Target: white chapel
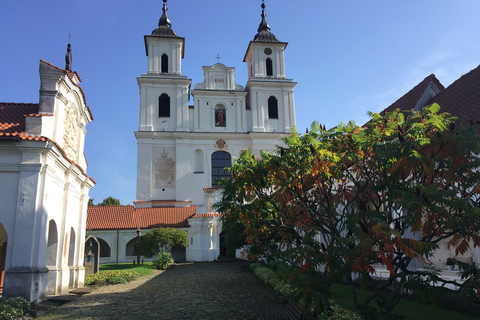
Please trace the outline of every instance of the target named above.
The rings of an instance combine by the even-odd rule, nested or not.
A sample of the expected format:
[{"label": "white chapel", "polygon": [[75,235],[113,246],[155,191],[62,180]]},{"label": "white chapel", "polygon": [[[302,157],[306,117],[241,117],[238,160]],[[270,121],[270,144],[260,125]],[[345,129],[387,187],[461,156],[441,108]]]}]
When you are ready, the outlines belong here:
[{"label": "white chapel", "polygon": [[[144,37],[148,66],[147,72],[137,78],[140,91],[140,123],[135,135],[137,139],[137,184],[136,201],[130,211],[136,213],[128,230],[119,224],[114,214],[106,215],[101,213],[112,208],[89,208],[89,220],[87,226],[95,236],[109,245],[110,256],[101,255],[101,262],[133,261],[133,251],[128,248],[135,236],[134,230],[138,225],[144,233],[153,227],[164,226],[177,226],[189,232],[189,244],[184,253],[184,259],[188,261],[213,261],[221,254],[221,232],[220,217],[211,207],[221,195],[216,181],[229,174],[223,168],[230,166],[233,158],[237,157],[248,148],[258,155],[260,150],[273,151],[283,137],[287,136],[295,125],[294,89],[296,83],[286,77],[284,55],[287,43],[279,41],[271,31],[266,19],[265,4],[262,4],[261,20],[257,33],[247,46],[243,61],[248,69],[248,80],[245,86],[235,83],[235,68],[218,63],[211,66],[203,66],[204,80],[192,87],[192,81],[182,73],[182,61],[185,49],[185,39],[175,32],[167,15],[167,0],[163,0],[163,13],[156,28],[151,34]],[[100,215],[112,217],[108,224],[100,223]],[[113,252],[121,252],[115,258]]]}]

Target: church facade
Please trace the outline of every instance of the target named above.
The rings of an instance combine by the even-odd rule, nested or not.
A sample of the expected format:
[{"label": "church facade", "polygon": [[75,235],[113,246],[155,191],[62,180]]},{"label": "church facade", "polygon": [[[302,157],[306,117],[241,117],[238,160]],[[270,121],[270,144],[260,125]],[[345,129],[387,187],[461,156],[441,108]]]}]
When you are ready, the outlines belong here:
[{"label": "church facade", "polygon": [[4,297],[22,296],[31,301],[44,300],[47,294],[67,293],[70,289],[82,287],[84,278],[83,255],[88,194],[95,182],[86,174],[87,164],[84,154],[85,127],[93,118],[85,100],[85,95],[79,84],[81,80],[79,74],[71,70],[71,56],[68,50],[66,68],[62,69],[42,60],[39,69],[41,83],[39,103],[0,103],[0,191],[0,274],[0,286]]},{"label": "church facade", "polygon": [[[271,31],[266,19],[264,3],[258,32],[247,46],[243,61],[248,69],[248,80],[245,86],[235,83],[235,68],[218,63],[211,66],[203,66],[204,80],[192,87],[192,81],[182,73],[182,61],[184,57],[185,39],[175,32],[167,15],[167,4],[164,0],[163,12],[157,27],[151,34],[144,37],[148,61],[147,72],[137,78],[140,91],[140,123],[135,135],[137,139],[137,191],[134,211],[139,217],[145,208],[157,213],[160,221],[163,212],[178,212],[178,219],[166,219],[176,224],[181,222],[185,208],[195,207],[194,213],[185,220],[186,224],[185,230],[189,233],[189,244],[184,255],[187,261],[211,261],[217,259],[221,252],[221,226],[219,216],[211,207],[221,197],[217,182],[228,174],[224,168],[230,166],[234,158],[248,149],[259,156],[260,150],[273,151],[291,131],[295,124],[294,88],[296,83],[286,77],[284,55],[287,43],[279,41]],[[106,235],[107,229],[98,227],[92,220],[92,235],[108,237],[107,244],[113,247],[120,243],[125,246],[135,237],[135,232],[119,229],[120,233],[130,234],[127,238]],[[111,261],[124,260],[130,261],[131,255],[123,256],[126,247],[121,247],[122,256],[109,257]],[[102,214],[91,209],[92,217]],[[141,232],[148,231],[148,227]]]}]

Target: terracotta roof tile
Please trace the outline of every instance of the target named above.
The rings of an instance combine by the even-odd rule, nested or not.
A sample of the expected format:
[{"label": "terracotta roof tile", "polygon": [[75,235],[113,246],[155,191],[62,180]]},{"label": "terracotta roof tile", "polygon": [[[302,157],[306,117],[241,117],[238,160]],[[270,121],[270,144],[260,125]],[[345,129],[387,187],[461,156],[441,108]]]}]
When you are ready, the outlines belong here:
[{"label": "terracotta roof tile", "polygon": [[424,93],[432,82],[436,85],[439,90],[444,90],[444,87],[437,79],[433,73],[427,77],[421,82],[408,92],[391,105],[382,111],[381,114],[383,114],[387,112],[391,112],[399,108],[401,111],[408,110],[412,110],[420,99]]},{"label": "terracotta roof tile", "polygon": [[457,122],[465,125],[480,124],[480,65],[458,79],[445,89],[433,74],[429,76],[390,106],[380,113],[390,112],[398,108],[401,110],[408,110],[413,108],[419,100],[429,85],[432,81],[441,91],[435,96],[430,98],[426,104],[438,103],[441,108],[440,112],[447,112],[458,118]]},{"label": "terracotta roof tile", "polygon": [[34,114],[38,114],[39,108],[39,104],[29,103],[14,103],[0,102],[0,135],[11,136],[9,135],[17,136],[25,131],[25,119],[27,115]]},{"label": "terracotta roof tile", "polygon": [[188,223],[187,219],[195,215],[196,206],[176,208],[172,207],[144,208],[135,209],[135,206],[89,206],[87,212],[87,228],[95,230],[135,229],[139,227],[142,229],[148,229],[162,227],[188,227]]},{"label": "terracotta roof tile", "polygon": [[431,99],[428,104],[434,103],[434,102],[439,104],[441,108],[440,112],[447,112],[458,118],[457,122],[465,125],[480,124],[480,65],[461,77],[454,82],[443,91],[438,94]]},{"label": "terracotta roof tile", "polygon": [[192,218],[196,218],[211,217],[218,217],[223,215],[219,213],[207,213],[205,214],[197,214],[192,217]]},{"label": "terracotta roof tile", "polygon": [[44,142],[49,141],[54,144],[68,161],[78,167],[83,174],[96,183],[92,178],[88,176],[84,170],[74,161],[70,159],[62,148],[55,141],[43,136],[27,136],[25,133],[25,120],[26,116],[33,116],[37,117],[44,116],[52,116],[50,115],[38,114],[39,105],[32,103],[12,103],[0,102],[0,140],[19,140],[40,141]]},{"label": "terracotta roof tile", "polygon": [[214,187],[212,188],[203,188],[203,191],[206,192],[212,192],[222,189],[219,187]]},{"label": "terracotta roof tile", "polygon": [[86,225],[87,229],[97,230],[100,229],[136,229],[137,227],[134,222],[133,219],[134,206],[89,206],[87,210],[87,220]]}]

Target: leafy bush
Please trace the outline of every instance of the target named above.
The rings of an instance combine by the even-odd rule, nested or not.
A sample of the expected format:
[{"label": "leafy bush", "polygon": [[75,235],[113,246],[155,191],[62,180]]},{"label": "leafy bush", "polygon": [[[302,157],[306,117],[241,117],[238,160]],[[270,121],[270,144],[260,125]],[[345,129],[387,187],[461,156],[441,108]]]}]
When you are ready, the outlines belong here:
[{"label": "leafy bush", "polygon": [[284,283],[281,279],[276,273],[276,272],[267,267],[264,266],[258,263],[254,263],[250,265],[250,270],[252,270],[257,277],[263,282],[269,285],[277,292],[286,297],[292,295],[295,291],[293,287],[288,284]]},{"label": "leafy bush", "polygon": [[8,320],[15,319],[22,316],[27,313],[30,309],[30,303],[25,299],[21,297],[14,297],[16,298],[2,299],[0,297],[0,320]]},{"label": "leafy bush", "polygon": [[350,310],[344,308],[340,306],[336,303],[332,301],[331,300],[331,305],[333,314],[329,317],[327,312],[326,311],[322,313],[319,317],[320,320],[361,320],[362,318],[356,313]]},{"label": "leafy bush", "polygon": [[121,278],[125,279],[127,281],[131,281],[137,279],[139,275],[136,271],[130,270],[111,270],[107,271],[102,271],[98,273],[90,275],[85,275],[84,284],[87,285],[94,285],[103,283],[107,283],[107,279],[112,277]]},{"label": "leafy bush", "polygon": [[173,263],[174,261],[170,253],[166,252],[162,252],[157,254],[157,258],[153,261],[153,264],[156,269],[162,270],[166,270],[169,268],[169,264]]},{"label": "leafy bush", "polygon": [[[269,268],[259,263],[252,263],[249,267],[260,280],[265,283],[269,285],[278,293],[287,298],[293,296],[295,291],[294,287],[282,281],[280,276],[272,269],[281,269],[285,267],[285,265],[279,262],[280,263],[272,263]],[[327,312],[323,312],[319,317],[320,320],[361,320],[361,317],[356,313],[347,309],[345,309],[330,299],[333,314],[329,317]]]},{"label": "leafy bush", "polygon": [[106,283],[111,284],[123,284],[127,283],[127,280],[121,277],[110,277],[106,279]]}]

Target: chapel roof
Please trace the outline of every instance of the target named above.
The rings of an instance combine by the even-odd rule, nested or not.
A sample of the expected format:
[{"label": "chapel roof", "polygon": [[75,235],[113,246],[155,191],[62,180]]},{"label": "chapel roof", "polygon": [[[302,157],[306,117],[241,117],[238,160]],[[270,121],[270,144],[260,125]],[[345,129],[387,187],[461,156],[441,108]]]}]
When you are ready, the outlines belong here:
[{"label": "chapel roof", "polygon": [[444,87],[435,76],[434,74],[431,74],[413,88],[408,92],[380,113],[383,114],[387,112],[391,112],[397,109],[400,109],[400,111],[411,110],[413,109],[419,100],[432,82],[439,90],[444,90]]},{"label": "chapel roof", "polygon": [[[49,141],[59,150],[68,161],[76,166],[84,175],[88,176],[81,166],[80,166],[68,157],[64,150],[54,141],[44,136],[35,136],[27,135],[25,132],[26,117],[51,117],[51,114],[39,114],[39,104],[35,103],[16,103],[0,102],[0,141],[12,140],[15,141],[23,140],[36,141],[40,141],[44,142]],[[89,178],[95,183],[96,183],[90,176]]]},{"label": "chapel roof", "polygon": [[458,117],[457,122],[467,126],[480,124],[480,65],[455,81],[444,90],[431,98],[427,104],[437,103],[441,107],[440,111],[449,113],[453,116]]},{"label": "chapel roof", "polygon": [[158,25],[158,27],[152,31],[152,35],[154,36],[165,37],[177,37],[177,33],[171,28],[171,22],[167,15],[167,10],[168,12],[166,1],[167,3],[167,0],[163,0],[164,4],[162,9],[163,13],[159,20]]},{"label": "chapel roof", "polygon": [[25,118],[28,116],[41,116],[38,114],[39,110],[39,103],[16,103],[0,102],[0,139],[22,139],[24,140],[28,138],[25,134]]},{"label": "chapel roof", "polygon": [[266,19],[265,7],[265,3],[262,3],[262,15],[261,13],[262,20],[258,28],[257,33],[254,38],[253,41],[262,42],[279,42],[279,41],[274,34],[270,32],[270,27],[267,22]]},{"label": "chapel roof", "polygon": [[197,208],[196,206],[182,207],[166,207],[144,208],[136,208],[130,204],[126,206],[89,206],[87,210],[87,229],[96,230],[137,229],[135,228],[148,229],[162,227],[188,227],[188,219],[194,216]]},{"label": "chapel roof", "polygon": [[425,105],[429,105],[436,102],[440,107],[440,112],[446,112],[453,116],[458,118],[456,122],[466,125],[480,124],[480,65],[474,69],[459,78],[446,88],[440,83],[433,73],[391,105],[382,111],[381,114],[399,109],[402,111],[413,109],[432,82],[441,92],[429,98]]}]

